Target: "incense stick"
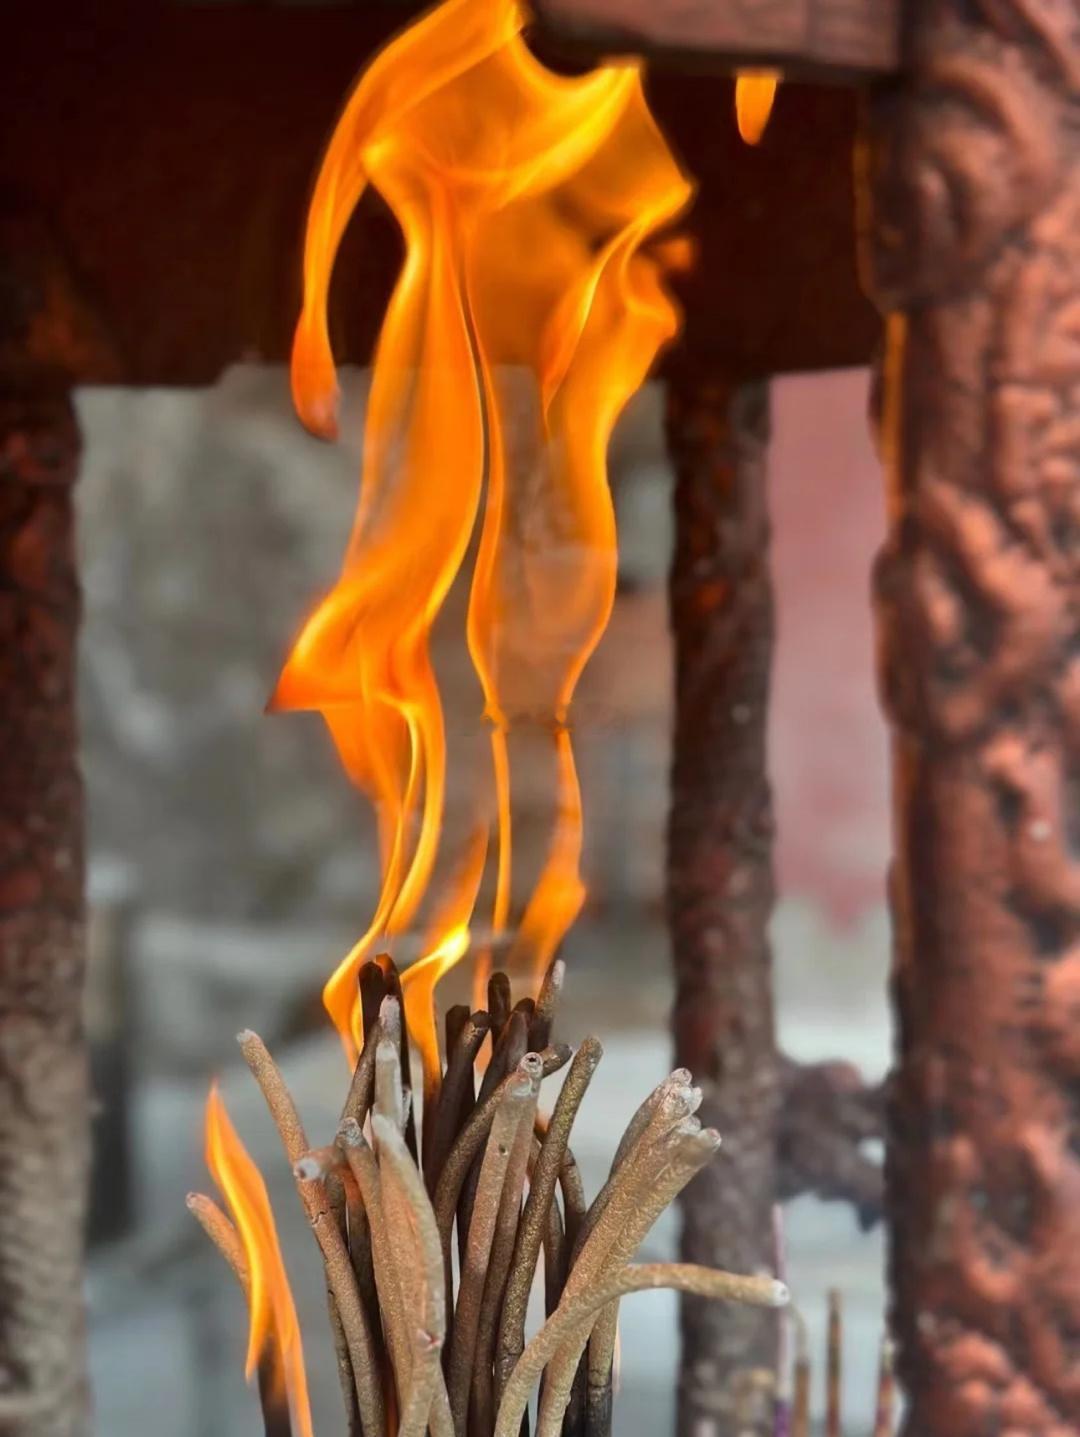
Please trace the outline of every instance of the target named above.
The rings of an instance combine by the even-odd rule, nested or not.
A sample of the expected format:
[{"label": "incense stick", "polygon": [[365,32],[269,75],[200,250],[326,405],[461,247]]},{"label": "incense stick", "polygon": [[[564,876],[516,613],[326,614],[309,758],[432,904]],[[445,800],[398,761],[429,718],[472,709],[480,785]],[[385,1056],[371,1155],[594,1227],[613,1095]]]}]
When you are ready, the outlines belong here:
[{"label": "incense stick", "polygon": [[[501,1101],[516,1075],[512,1073],[482,1104],[478,1103],[452,1146],[437,1185],[434,1204],[437,1219],[448,1262],[450,1237],[461,1188],[474,1161],[485,1141]],[[563,1066],[568,1059],[570,1050],[564,1045],[556,1045],[537,1055],[525,1055],[539,1059],[542,1077],[549,1076]]]},{"label": "incense stick", "polygon": [[667,1287],[718,1300],[737,1301],[765,1307],[781,1307],[789,1300],[786,1286],[771,1278],[734,1275],[691,1264],[657,1263],[623,1267],[582,1292],[565,1296],[558,1309],[529,1343],[510,1376],[497,1416],[494,1437],[516,1437],[531,1393],[554,1356],[564,1347],[580,1342],[583,1328],[586,1334],[597,1312],[630,1293]]},{"label": "incense stick", "polygon": [[486,1013],[468,1014],[452,1047],[448,1051],[448,1059],[434,1114],[424,1142],[424,1172],[429,1191],[434,1193],[449,1150],[465,1116],[463,1111],[466,1091],[471,1098],[474,1063],[490,1028],[490,1021]]},{"label": "incense stick", "polygon": [[842,1437],[841,1393],[842,1383],[842,1299],[838,1290],[831,1290],[828,1295],[828,1318],[827,1341],[825,1437]]},{"label": "incense stick", "polygon": [[[516,1246],[498,1335],[496,1393],[497,1399],[518,1357],[524,1349],[524,1329],[529,1292],[541,1245],[544,1238],[573,1122],[603,1053],[601,1045],[596,1038],[586,1037],[575,1055],[546,1130],[532,1177],[529,1194],[518,1229]],[[564,1275],[559,1273],[559,1287]]]},{"label": "incense stick", "polygon": [[[250,1273],[242,1241],[234,1225],[214,1200],[202,1193],[189,1193],[186,1200],[187,1206],[234,1273],[246,1301],[250,1304]],[[273,1351],[265,1346],[260,1355],[257,1370],[257,1386],[264,1427],[264,1437],[292,1437],[292,1426],[287,1399],[283,1403],[281,1383],[273,1367]]]},{"label": "incense stick", "polygon": [[338,1141],[361,1192],[371,1232],[374,1274],[391,1363],[399,1392],[407,1390],[411,1370],[411,1349],[396,1268],[394,1252],[386,1222],[382,1199],[382,1179],[374,1156],[356,1120],[347,1118],[338,1129]]},{"label": "incense stick", "polygon": [[250,1299],[250,1274],[242,1241],[233,1223],[213,1199],[199,1191],[187,1194],[186,1205],[227,1263],[239,1283],[246,1299]]},{"label": "incense stick", "polygon": [[799,1309],[793,1305],[789,1308],[794,1325],[796,1354],[795,1360],[792,1405],[791,1437],[809,1437],[810,1427],[811,1366],[807,1331],[805,1321]]},{"label": "incense stick", "polygon": [[408,1394],[404,1404],[399,1437],[424,1437],[442,1379],[440,1356],[445,1338],[447,1297],[444,1281],[441,1243],[430,1200],[414,1161],[396,1127],[383,1117],[375,1115],[372,1125],[384,1169],[389,1169],[398,1184],[409,1212],[410,1226],[416,1245],[419,1304],[411,1319],[418,1327],[413,1343],[413,1362]]},{"label": "incense stick", "polygon": [[477,1423],[481,1431],[490,1431],[494,1418],[493,1363],[499,1320],[514,1252],[526,1174],[533,1138],[533,1127],[540,1084],[538,1077],[520,1117],[500,1199],[484,1285],[474,1359],[474,1401]]},{"label": "incense stick", "polygon": [[547,1045],[550,1040],[557,1007],[565,980],[566,966],[564,960],[556,958],[548,967],[536,999],[535,1010],[529,1033],[529,1047],[535,1051]]},{"label": "incense stick", "polygon": [[894,1429],[895,1383],[894,1369],[895,1357],[894,1344],[890,1335],[886,1334],[881,1343],[876,1410],[873,1437],[891,1437]]},{"label": "incense stick", "polygon": [[487,990],[488,1012],[490,1016],[493,1051],[506,1023],[509,1019],[512,1006],[512,995],[509,977],[505,972],[497,971],[491,974],[488,980]]},{"label": "incense stick", "polygon": [[350,1086],[341,1114],[341,1121],[351,1117],[363,1123],[373,1102],[374,1090],[374,1069],[376,1049],[376,1041],[373,1036],[365,1045],[355,1066]]},{"label": "incense stick", "polygon": [[525,1054],[504,1090],[494,1117],[482,1160],[472,1220],[468,1231],[459,1287],[448,1370],[448,1391],[456,1431],[465,1432],[476,1341],[485,1276],[506,1174],[523,1114],[530,1124],[543,1066],[537,1054]]},{"label": "incense stick", "polygon": [[[659,1214],[713,1154],[720,1142],[713,1130],[676,1129],[657,1142],[647,1141],[652,1124],[616,1174],[616,1185],[570,1270],[562,1302],[597,1284],[615,1268],[623,1265],[631,1256]],[[537,1437],[556,1437],[570,1394],[576,1369],[590,1334],[576,1334],[558,1351],[549,1366],[538,1418]],[[692,1117],[684,1122],[697,1124]]]},{"label": "incense stick", "polygon": [[[375,1378],[376,1364],[374,1345],[346,1248],[331,1214],[324,1183],[320,1179],[297,1179],[297,1189],[324,1259],[327,1283],[332,1293],[352,1364],[355,1389],[365,1433],[382,1433],[386,1425],[382,1390]],[[261,1039],[249,1030],[239,1035],[240,1048],[265,1098],[290,1164],[297,1164],[309,1147],[301,1120],[281,1074]]]}]

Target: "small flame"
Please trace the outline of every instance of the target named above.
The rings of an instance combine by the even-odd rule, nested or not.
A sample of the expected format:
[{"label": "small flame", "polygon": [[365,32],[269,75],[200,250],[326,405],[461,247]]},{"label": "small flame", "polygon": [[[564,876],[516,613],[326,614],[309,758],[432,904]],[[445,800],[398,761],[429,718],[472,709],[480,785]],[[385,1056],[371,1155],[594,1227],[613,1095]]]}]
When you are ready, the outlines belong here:
[{"label": "small flame", "polygon": [[740,136],[749,146],[757,145],[763,137],[771,115],[780,78],[777,71],[745,71],[739,73],[736,81],[735,96],[736,119]]},{"label": "small flame", "polygon": [[227,1204],[243,1245],[248,1269],[249,1333],[245,1372],[249,1380],[268,1365],[275,1395],[286,1400],[299,1437],[313,1437],[300,1329],[265,1184],[260,1173],[232,1125],[215,1082],[208,1096],[205,1125],[206,1163]]},{"label": "small flame", "polygon": [[[574,690],[611,614],[616,576],[615,524],[604,458],[612,426],[679,321],[664,284],[665,260],[643,248],[685,205],[691,192],[648,111],[637,64],[612,64],[572,79],[543,68],[521,38],[527,14],[517,0],[448,0],[394,40],[361,77],[330,141],[314,191],[305,241],[303,306],[293,349],[292,384],[296,409],[309,428],[327,438],[336,432],[337,386],[327,324],[328,291],[339,240],[366,184],[378,188],[401,225],[407,251],[375,352],[357,513],[338,582],[306,622],[280,677],[271,706],[321,710],[347,771],[377,807],[382,859],[380,896],[371,923],[326,985],[323,998],[351,1058],[361,1045],[356,970],[377,944],[414,926],[440,856],[447,758],[444,716],[430,655],[430,632],[479,527],[465,632],[482,688],[491,743],[494,872],[490,928],[498,939],[523,912],[510,957],[537,974],[581,908],[582,811],[567,718]],[[547,863],[531,896],[513,890],[511,733],[525,724],[551,731],[559,781]],[[429,999],[435,981],[465,953],[471,911],[483,879],[483,859],[446,913],[433,925],[406,1010],[430,1080],[437,1044]]]}]

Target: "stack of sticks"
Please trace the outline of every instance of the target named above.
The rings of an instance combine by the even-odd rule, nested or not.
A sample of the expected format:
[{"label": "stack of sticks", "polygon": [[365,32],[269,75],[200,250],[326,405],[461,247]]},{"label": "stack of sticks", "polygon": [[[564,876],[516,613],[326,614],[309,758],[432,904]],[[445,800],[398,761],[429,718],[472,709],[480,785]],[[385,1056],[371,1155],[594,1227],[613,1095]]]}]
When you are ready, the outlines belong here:
[{"label": "stack of sticks", "polygon": [[[575,1116],[603,1054],[599,1041],[587,1037],[575,1052],[551,1038],[564,967],[552,963],[537,998],[514,1001],[505,973],[490,977],[486,1012],[453,1006],[445,1016],[445,1066],[426,1076],[418,1143],[400,980],[391,960],[380,956],[360,973],[364,1041],[333,1144],[312,1148],[280,1072],[257,1034],[241,1033],[240,1048],[265,1097],[322,1254],[349,1437],[519,1437],[528,1431],[533,1396],[537,1437],[609,1437],[612,1421],[612,1382],[619,1299],[631,1292],[664,1287],[773,1308],[787,1303],[787,1288],[773,1277],[734,1275],[691,1264],[630,1262],[655,1220],[719,1147],[720,1136],[693,1116],[701,1098],[686,1069],[673,1072],[639,1107],[617,1147],[608,1179],[589,1205],[569,1142]],[[235,1228],[211,1199],[194,1194],[188,1204],[234,1267],[240,1244]],[[546,1319],[530,1339],[526,1332],[527,1302],[541,1261]],[[550,1116],[539,1110],[542,1081],[568,1068]],[[268,1437],[289,1437],[280,1402],[263,1404]],[[477,1071],[485,1042],[491,1044],[482,1078]]]}]

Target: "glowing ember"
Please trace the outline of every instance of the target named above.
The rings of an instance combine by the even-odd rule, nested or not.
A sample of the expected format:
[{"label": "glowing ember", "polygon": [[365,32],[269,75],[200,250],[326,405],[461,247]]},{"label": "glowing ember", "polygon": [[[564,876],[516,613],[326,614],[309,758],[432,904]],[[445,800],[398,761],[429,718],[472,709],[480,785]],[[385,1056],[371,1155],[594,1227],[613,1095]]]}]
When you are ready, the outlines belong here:
[{"label": "glowing ember", "polygon": [[298,1437],[313,1437],[300,1330],[280,1248],[265,1183],[233,1127],[215,1083],[208,1096],[205,1127],[207,1165],[228,1206],[242,1243],[246,1268],[245,1286],[250,1317],[246,1372],[249,1381],[258,1373],[261,1387],[268,1387],[270,1401],[287,1404]]},{"label": "glowing ember", "polygon": [[[351,778],[369,794],[377,810],[382,854],[381,895],[369,927],[326,985],[324,1002],[352,1057],[362,1042],[355,974],[376,943],[414,928],[439,857],[447,762],[443,712],[429,651],[430,631],[480,522],[467,621],[467,643],[483,689],[493,757],[491,927],[498,936],[522,913],[511,940],[510,966],[538,976],[581,907],[581,804],[567,720],[574,689],[611,613],[616,573],[615,528],[604,457],[612,426],[678,322],[658,258],[642,246],[684,207],[691,191],[649,114],[636,64],[610,65],[574,79],[548,72],[521,39],[526,12],[511,0],[449,0],[391,43],[361,78],[330,141],[315,188],[306,234],[303,307],[293,351],[292,386],[299,415],[317,435],[334,436],[337,391],[325,312],[331,273],[342,232],[367,183],[380,190],[402,227],[407,252],[378,343],[369,403],[358,509],[339,580],[305,624],[279,679],[272,706],[321,710]],[[525,723],[552,733],[558,788],[548,860],[530,896],[514,891],[509,733]],[[409,1004],[413,1036],[429,1043],[427,988],[465,952],[469,914],[455,898],[444,927],[427,923],[425,999]],[[512,422],[506,375],[532,383],[532,412],[522,419],[519,383]],[[483,873],[471,884],[470,911]]]},{"label": "glowing ember", "polygon": [[739,74],[736,81],[735,102],[736,116],[739,134],[748,145],[757,145],[764,135],[771,114],[780,77],[776,71],[747,71]]}]

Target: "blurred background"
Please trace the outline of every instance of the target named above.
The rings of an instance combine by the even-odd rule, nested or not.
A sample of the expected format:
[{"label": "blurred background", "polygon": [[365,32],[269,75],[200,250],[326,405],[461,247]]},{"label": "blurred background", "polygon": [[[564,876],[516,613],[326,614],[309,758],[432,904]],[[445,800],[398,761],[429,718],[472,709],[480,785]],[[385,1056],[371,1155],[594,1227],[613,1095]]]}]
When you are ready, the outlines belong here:
[{"label": "blurred background", "polygon": [[[202,1159],[202,1112],[210,1077],[220,1074],[231,1114],[270,1186],[305,1333],[316,1431],[333,1434],[341,1423],[319,1262],[259,1095],[239,1065],[234,1033],[256,1027],[279,1056],[313,1134],[332,1134],[347,1077],[339,1045],[321,1018],[321,982],[366,924],[378,886],[373,827],[364,800],[348,786],[317,716],[264,717],[263,706],[300,618],[335,577],[355,505],[366,373],[345,373],[343,442],[331,448],[308,438],[292,415],[282,368],[235,366],[212,389],[82,389],[78,398],[86,450],[78,488],[85,604],[80,699],[90,820],[91,968],[88,1001],[98,1095],[90,1319],[97,1430],[115,1437],[243,1437],[261,1430],[242,1372],[247,1317],[233,1280],[183,1207],[188,1189],[209,1186]],[[849,371],[775,382],[770,482],[779,627],[770,738],[778,827],[779,900],[773,927],[781,1043],[795,1059],[847,1057],[876,1079],[888,1064],[886,865],[888,850],[886,743],[874,690],[868,568],[883,530],[882,485],[866,432],[867,373]],[[666,1024],[671,988],[662,896],[671,681],[665,583],[671,545],[670,474],[662,440],[662,391],[654,384],[640,394],[617,432],[610,461],[620,525],[620,590],[611,625],[583,680],[573,715],[586,816],[588,907],[570,938],[561,1036],[597,1032],[607,1052],[579,1122],[576,1149],[591,1196],[607,1171],[613,1135],[669,1065]],[[805,1198],[787,1208],[791,1286],[822,1352],[826,1288],[842,1287],[847,1305],[846,1403],[852,1431],[868,1430],[883,1306],[881,1235],[861,1235],[851,1210]],[[677,1334],[674,1297],[654,1293],[623,1304],[620,1437],[654,1437],[670,1431]],[[539,782],[533,823],[526,772],[518,832],[524,849],[547,841]],[[673,1253],[673,1218],[649,1240],[651,1257]],[[448,709],[467,669],[447,660]]]}]

